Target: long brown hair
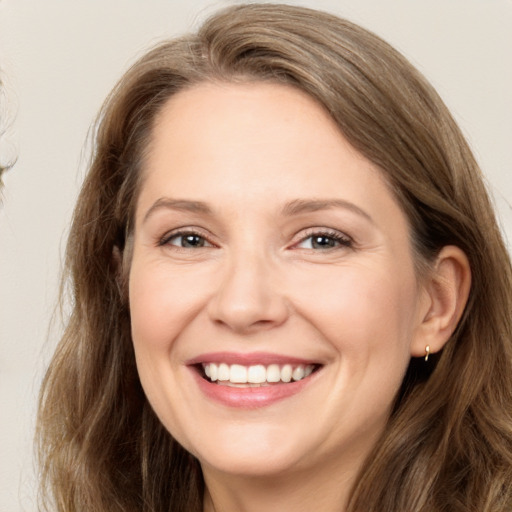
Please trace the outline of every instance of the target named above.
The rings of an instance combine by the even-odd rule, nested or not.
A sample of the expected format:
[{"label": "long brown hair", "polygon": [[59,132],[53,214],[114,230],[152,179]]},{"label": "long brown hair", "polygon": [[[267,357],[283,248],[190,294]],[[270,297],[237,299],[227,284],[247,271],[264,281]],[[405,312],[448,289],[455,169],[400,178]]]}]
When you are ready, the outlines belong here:
[{"label": "long brown hair", "polygon": [[445,105],[424,78],[393,48],[366,30],[326,13],[285,5],[257,4],[231,7],[207,20],[196,34],[163,42],[131,67],[108,98],[99,116],[91,165],[76,206],[67,249],[67,275],[72,295],[72,314],[42,386],[38,434],[43,486],[60,512],[87,511],[201,511],[203,483],[198,462],[180,447],[155,417],[144,395],[136,371],[130,333],[130,314],[113,252],[119,251],[126,259],[136,199],[153,122],[165,102],[177,91],[205,81],[268,81],[288,84],[303,90],[322,104],[354,147],[382,170],[408,218],[419,270],[433,260],[443,246],[454,243],[469,256],[473,283],[463,319],[442,352],[421,365],[412,360],[387,428],[359,475],[348,507],[349,511],[468,512],[494,512],[512,509],[512,269],[476,161]]}]

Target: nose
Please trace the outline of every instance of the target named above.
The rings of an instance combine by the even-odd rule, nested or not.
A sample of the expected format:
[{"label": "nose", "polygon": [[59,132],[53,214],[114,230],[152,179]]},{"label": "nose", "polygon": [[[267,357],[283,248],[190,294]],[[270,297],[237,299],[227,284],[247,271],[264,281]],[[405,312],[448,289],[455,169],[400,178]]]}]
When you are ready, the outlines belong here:
[{"label": "nose", "polygon": [[238,333],[251,333],[281,325],[285,322],[289,314],[289,307],[282,288],[282,281],[279,277],[278,269],[263,254],[257,255],[246,251],[227,262],[219,279],[219,284],[208,305],[208,312],[211,320],[217,324],[222,325]]}]

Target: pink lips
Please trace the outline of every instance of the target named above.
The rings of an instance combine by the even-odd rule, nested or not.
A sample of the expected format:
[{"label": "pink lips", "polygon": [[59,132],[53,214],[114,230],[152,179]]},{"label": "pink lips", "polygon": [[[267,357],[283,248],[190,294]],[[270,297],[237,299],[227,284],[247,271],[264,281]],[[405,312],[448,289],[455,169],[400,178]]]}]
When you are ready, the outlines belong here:
[{"label": "pink lips", "polygon": [[268,353],[258,352],[246,354],[227,352],[214,352],[201,355],[191,359],[187,363],[200,390],[207,398],[229,407],[251,409],[265,407],[292,396],[302,391],[316,377],[315,373],[297,382],[285,383],[281,382],[257,387],[234,387],[218,384],[205,379],[197,369],[197,365],[205,363],[225,363],[229,365],[236,364],[247,366],[259,364],[266,366],[273,364],[283,365],[287,364],[296,365],[306,365],[317,364],[313,361]]},{"label": "pink lips", "polygon": [[223,352],[216,352],[212,353],[205,353],[191,359],[186,362],[187,365],[195,365],[203,363],[219,363],[248,365],[257,364],[269,365],[270,364],[280,364],[278,365],[289,364],[297,365],[301,364],[305,365],[317,363],[315,361],[264,352],[243,353]]}]

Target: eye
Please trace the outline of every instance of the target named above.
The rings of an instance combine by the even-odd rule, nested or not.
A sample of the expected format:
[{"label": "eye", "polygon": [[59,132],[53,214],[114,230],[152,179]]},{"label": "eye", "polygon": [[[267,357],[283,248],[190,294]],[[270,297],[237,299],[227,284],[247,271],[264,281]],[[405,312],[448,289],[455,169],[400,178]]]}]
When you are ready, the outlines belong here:
[{"label": "eye", "polygon": [[180,248],[193,249],[206,247],[210,247],[213,245],[207,241],[206,238],[197,233],[193,232],[179,232],[166,236],[160,241],[160,245],[171,245]]},{"label": "eye", "polygon": [[315,250],[326,250],[335,249],[341,247],[351,247],[352,241],[349,237],[339,232],[333,231],[327,232],[314,232],[303,238],[296,246],[297,248]]}]

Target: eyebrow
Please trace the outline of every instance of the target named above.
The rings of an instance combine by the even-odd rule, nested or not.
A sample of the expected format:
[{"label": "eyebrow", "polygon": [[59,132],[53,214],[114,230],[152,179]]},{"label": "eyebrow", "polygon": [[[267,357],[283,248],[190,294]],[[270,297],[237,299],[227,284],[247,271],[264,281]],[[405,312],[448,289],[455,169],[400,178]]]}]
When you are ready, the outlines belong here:
[{"label": "eyebrow", "polygon": [[288,216],[292,216],[300,214],[336,208],[342,208],[353,212],[358,215],[363,217],[372,223],[374,223],[374,221],[368,213],[353,203],[340,199],[324,199],[314,200],[298,199],[290,202],[285,205],[282,211],[283,215]]},{"label": "eyebrow", "polygon": [[206,203],[199,201],[195,201],[180,199],[174,199],[163,197],[157,200],[147,211],[143,219],[143,224],[155,211],[162,209],[167,209],[181,211],[204,214],[211,214],[212,212],[211,208]]},{"label": "eyebrow", "polygon": [[[288,217],[301,214],[336,208],[342,208],[351,211],[373,223],[374,221],[370,215],[358,206],[348,201],[340,199],[297,199],[286,203],[282,210],[282,215]],[[143,219],[144,223],[155,212],[161,209],[166,209],[210,215],[214,212],[206,202],[181,199],[174,199],[163,197],[157,200],[148,210]]]}]

